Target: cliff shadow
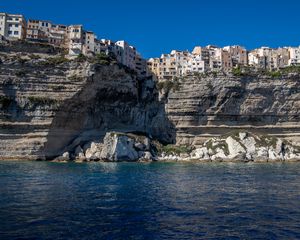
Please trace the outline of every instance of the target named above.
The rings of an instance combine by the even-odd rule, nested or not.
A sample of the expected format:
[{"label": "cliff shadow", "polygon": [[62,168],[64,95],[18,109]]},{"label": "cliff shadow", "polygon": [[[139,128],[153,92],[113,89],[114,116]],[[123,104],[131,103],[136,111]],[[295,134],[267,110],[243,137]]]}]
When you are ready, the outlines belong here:
[{"label": "cliff shadow", "polygon": [[73,150],[74,146],[91,141],[102,142],[105,133],[110,131],[131,132],[138,132],[158,140],[163,143],[175,143],[175,127],[169,120],[166,114],[164,104],[158,100],[158,94],[155,83],[151,78],[144,78],[139,80],[135,75],[129,72],[124,68],[116,64],[115,65],[105,66],[97,65],[93,66],[94,74],[88,78],[80,90],[70,98],[62,102],[52,121],[44,148],[41,152],[47,159],[55,157],[61,154],[65,151]]}]

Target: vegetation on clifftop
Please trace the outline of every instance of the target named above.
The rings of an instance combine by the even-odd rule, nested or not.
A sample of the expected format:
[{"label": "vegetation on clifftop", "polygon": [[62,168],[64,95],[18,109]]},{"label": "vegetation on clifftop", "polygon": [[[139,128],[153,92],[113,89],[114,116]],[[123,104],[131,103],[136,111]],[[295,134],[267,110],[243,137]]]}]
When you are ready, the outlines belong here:
[{"label": "vegetation on clifftop", "polygon": [[62,55],[54,57],[51,57],[46,59],[45,61],[41,62],[41,65],[50,66],[54,66],[64,63],[68,62],[69,60]]},{"label": "vegetation on clifftop", "polygon": [[170,92],[171,90],[175,91],[179,91],[180,89],[180,84],[178,79],[176,77],[173,81],[169,80],[162,81],[157,83],[157,87],[159,91],[165,90],[163,91],[167,92]]}]

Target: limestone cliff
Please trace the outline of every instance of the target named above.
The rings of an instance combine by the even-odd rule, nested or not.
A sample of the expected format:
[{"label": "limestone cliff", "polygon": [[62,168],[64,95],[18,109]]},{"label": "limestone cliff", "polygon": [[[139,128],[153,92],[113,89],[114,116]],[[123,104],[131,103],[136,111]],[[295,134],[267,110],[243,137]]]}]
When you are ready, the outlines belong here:
[{"label": "limestone cliff", "polygon": [[98,143],[102,141],[106,133],[111,132],[130,133],[147,136],[152,140],[158,140],[163,143],[172,143],[199,146],[212,137],[218,137],[234,130],[251,132],[263,136],[268,135],[282,138],[299,143],[300,123],[300,74],[287,74],[277,78],[261,75],[238,76],[222,73],[199,74],[179,79],[177,84],[164,86],[159,94],[153,79],[138,79],[135,73],[113,61],[92,61],[85,59],[68,60],[61,56],[60,50],[45,46],[19,45],[0,46],[0,159],[51,159],[69,151],[73,152],[78,148],[94,141]]},{"label": "limestone cliff", "polygon": [[96,139],[98,140],[104,137],[106,132],[110,130],[124,132],[137,132],[166,143],[173,142],[172,127],[165,115],[164,106],[158,99],[158,93],[152,79],[138,79],[133,72],[114,62],[105,62],[100,63],[83,60],[67,60],[50,49],[47,53],[43,47],[42,51],[35,50],[29,52],[19,48],[0,52],[0,129],[0,159],[39,159],[52,158],[61,154],[76,145]]},{"label": "limestone cliff", "polygon": [[289,138],[299,142],[300,126],[300,74],[286,74],[277,78],[257,74],[253,74],[248,76],[234,76],[230,74],[220,73],[211,73],[206,75],[200,75],[190,76],[180,79],[176,91],[171,90],[168,94],[161,94],[167,97],[166,111],[170,120],[176,127],[176,133],[177,144],[190,144],[197,145],[201,144],[206,140],[212,137],[220,136],[234,130],[244,130],[262,135],[273,135],[279,137]]}]

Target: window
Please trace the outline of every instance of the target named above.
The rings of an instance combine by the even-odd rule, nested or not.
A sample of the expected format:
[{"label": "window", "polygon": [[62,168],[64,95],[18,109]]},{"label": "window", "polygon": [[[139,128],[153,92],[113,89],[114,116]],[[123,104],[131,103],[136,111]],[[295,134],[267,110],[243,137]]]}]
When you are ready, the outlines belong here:
[{"label": "window", "polygon": [[19,18],[15,18],[15,21],[19,21]]},{"label": "window", "polygon": [[12,24],[9,24],[9,27],[12,27]]},{"label": "window", "polygon": [[19,24],[15,24],[15,27],[19,27]]},{"label": "window", "polygon": [[14,31],[14,35],[18,35],[19,33],[19,31]]},{"label": "window", "polygon": [[11,35],[12,33],[12,31],[8,31],[8,34]]}]

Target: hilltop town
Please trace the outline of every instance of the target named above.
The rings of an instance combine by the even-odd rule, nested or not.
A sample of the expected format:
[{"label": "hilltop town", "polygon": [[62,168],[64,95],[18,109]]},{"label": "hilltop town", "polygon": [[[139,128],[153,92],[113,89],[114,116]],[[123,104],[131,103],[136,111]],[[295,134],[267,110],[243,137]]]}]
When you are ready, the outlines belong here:
[{"label": "hilltop town", "polygon": [[159,81],[168,80],[194,73],[215,72],[221,71],[228,72],[241,67],[248,67],[255,70],[262,69],[272,71],[300,64],[300,47],[285,47],[274,49],[267,47],[263,47],[249,51],[241,46],[227,46],[222,48],[210,45],[205,47],[196,46],[192,52],[174,50],[167,54],[163,54],[158,58],[144,59],[137,51],[135,47],[130,45],[125,40],[115,41],[104,39],[98,39],[94,32],[85,30],[83,25],[71,25],[55,24],[50,21],[31,19],[26,20],[24,16],[16,14],[0,13],[0,35],[3,39],[10,40],[24,40],[32,42],[46,43],[66,49],[68,57],[75,57],[81,55],[93,55],[102,53],[114,56],[117,61],[135,71],[139,76],[144,77],[154,75]]}]

